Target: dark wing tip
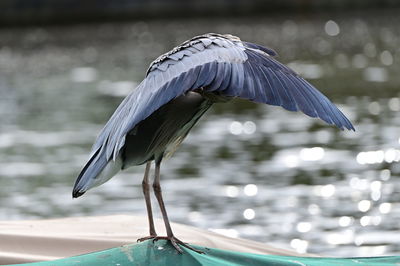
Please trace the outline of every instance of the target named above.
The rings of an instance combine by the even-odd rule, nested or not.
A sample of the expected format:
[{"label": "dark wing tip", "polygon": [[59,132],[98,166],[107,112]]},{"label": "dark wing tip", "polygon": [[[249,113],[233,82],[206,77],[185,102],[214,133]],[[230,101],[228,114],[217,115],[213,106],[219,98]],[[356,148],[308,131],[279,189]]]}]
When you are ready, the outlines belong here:
[{"label": "dark wing tip", "polygon": [[[346,129],[350,131],[356,131],[352,123],[351,122],[343,112],[335,105],[331,102],[331,107],[332,113],[329,115],[332,120],[332,122],[331,123],[335,125],[340,129],[344,131]],[[323,120],[329,123],[329,122],[324,119],[320,118]]]},{"label": "dark wing tip", "polygon": [[330,122],[320,117],[319,118],[330,124],[337,126],[339,129],[343,131],[347,129],[347,130],[352,131],[356,131],[354,127],[348,118],[337,108],[336,112],[331,114],[330,113],[330,118],[336,116],[336,119],[339,119],[339,121],[332,121]]},{"label": "dark wing tip", "polygon": [[343,114],[344,117],[346,122],[344,125],[343,131],[346,127],[347,130],[354,131],[355,133],[356,129],[355,128],[348,118]]},{"label": "dark wing tip", "polygon": [[340,123],[332,122],[334,123],[326,121],[323,118],[323,120],[329,124],[335,125],[337,127],[341,130],[343,131],[346,130],[352,131],[356,131],[354,127],[350,121],[346,121],[345,123]]},{"label": "dark wing tip", "polygon": [[350,131],[354,131],[355,133],[356,129],[355,128],[350,121],[346,118],[346,122],[341,128],[341,130],[345,130],[346,129]]},{"label": "dark wing tip", "polygon": [[354,127],[350,121],[342,111],[335,105],[330,101],[328,99],[330,107],[329,105],[330,112],[327,112],[325,116],[321,116],[322,113],[320,108],[317,108],[316,111],[317,117],[322,120],[328,124],[336,126],[338,128],[343,131],[346,130],[355,131]]},{"label": "dark wing tip", "polygon": [[72,194],[72,195],[73,198],[77,198],[83,195],[85,192],[82,192],[78,190],[74,190]]}]

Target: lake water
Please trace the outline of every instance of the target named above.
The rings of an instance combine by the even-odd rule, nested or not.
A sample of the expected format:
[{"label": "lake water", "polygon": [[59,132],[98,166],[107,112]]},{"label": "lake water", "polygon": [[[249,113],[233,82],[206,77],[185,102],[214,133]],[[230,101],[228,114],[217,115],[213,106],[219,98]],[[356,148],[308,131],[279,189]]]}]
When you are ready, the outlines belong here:
[{"label": "lake water", "polygon": [[124,96],[140,82],[150,62],[159,55],[192,36],[208,32],[231,33],[242,39],[271,47],[279,53],[279,60],[294,68],[337,104],[355,125],[357,132],[344,132],[301,114],[285,111],[280,108],[239,101],[216,105],[204,116],[172,158],[162,164],[162,184],[168,212],[172,221],[187,224],[233,236],[242,237],[296,250],[335,256],[361,256],[399,254],[400,250],[399,220],[400,216],[400,66],[400,33],[398,12],[327,15],[282,16],[272,17],[144,21],[118,24],[97,24],[59,27],[0,29],[0,220],[35,219],[55,217],[128,213],[145,216],[145,206],[140,187],[144,166],[135,167],[121,173],[105,185],[90,191],[81,198],[72,200],[71,191],[75,178],[88,158],[91,146],[97,134]]}]

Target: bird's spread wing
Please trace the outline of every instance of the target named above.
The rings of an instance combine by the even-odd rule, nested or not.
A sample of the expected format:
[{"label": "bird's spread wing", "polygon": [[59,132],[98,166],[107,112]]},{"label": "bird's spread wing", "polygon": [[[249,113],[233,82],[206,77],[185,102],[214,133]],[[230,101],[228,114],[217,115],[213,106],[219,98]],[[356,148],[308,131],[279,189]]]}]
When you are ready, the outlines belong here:
[{"label": "bird's spread wing", "polygon": [[142,82],[121,104],[101,132],[93,148],[93,153],[101,148],[105,148],[107,158],[116,158],[124,144],[126,134],[136,125],[172,99],[190,90],[202,89],[208,92],[213,92],[225,96],[238,97],[257,102],[280,106],[291,111],[301,111],[310,117],[318,117],[328,123],[333,124],[342,129],[354,129],[351,123],[333,103],[306,81],[290,69],[274,59],[275,51],[255,44],[244,42],[238,38],[230,35],[208,34],[193,38],[155,60],[148,69],[146,78]]}]

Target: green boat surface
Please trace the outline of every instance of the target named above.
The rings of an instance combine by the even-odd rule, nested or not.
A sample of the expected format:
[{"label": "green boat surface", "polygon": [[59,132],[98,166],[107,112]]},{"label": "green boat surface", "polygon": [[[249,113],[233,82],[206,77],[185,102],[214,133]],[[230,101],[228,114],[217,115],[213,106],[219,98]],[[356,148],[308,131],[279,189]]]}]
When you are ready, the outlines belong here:
[{"label": "green boat surface", "polygon": [[156,266],[173,265],[177,266],[182,265],[250,265],[299,266],[300,265],[307,266],[335,266],[342,265],[346,266],[357,265],[370,265],[375,266],[396,265],[400,265],[400,256],[395,256],[356,258],[331,258],[264,255],[230,251],[193,245],[196,248],[205,252],[205,254],[200,254],[183,247],[184,253],[180,254],[173,248],[171,244],[164,240],[154,242],[149,240],[141,243],[126,245],[97,252],[50,261],[21,264],[27,266],[72,266],[76,265],[99,266],[111,266],[152,265]]}]

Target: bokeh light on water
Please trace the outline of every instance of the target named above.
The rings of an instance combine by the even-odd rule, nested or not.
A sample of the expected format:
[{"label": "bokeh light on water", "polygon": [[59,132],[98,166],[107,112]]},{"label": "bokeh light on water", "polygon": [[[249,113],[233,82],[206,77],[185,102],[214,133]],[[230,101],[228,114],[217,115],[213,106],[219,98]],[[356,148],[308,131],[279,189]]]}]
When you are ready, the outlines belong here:
[{"label": "bokeh light on water", "polygon": [[257,105],[238,100],[227,104],[216,104],[194,129],[177,153],[163,165],[163,186],[166,202],[171,220],[196,226],[234,237],[244,237],[300,251],[342,256],[394,254],[399,253],[400,183],[400,148],[399,41],[398,14],[389,14],[360,17],[351,15],[331,18],[287,18],[283,17],[222,20],[155,21],[53,28],[0,29],[0,178],[0,219],[23,219],[122,213],[146,214],[140,186],[144,167],[136,167],[121,173],[108,183],[75,200],[71,200],[71,189],[75,178],[89,154],[90,147],[96,135],[123,97],[141,81],[149,63],[160,54],[194,35],[206,32],[232,33],[246,40],[270,46],[280,54],[279,60],[288,64],[318,87],[336,103],[354,123],[358,132],[343,132],[300,114],[288,112],[276,107]]}]

